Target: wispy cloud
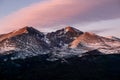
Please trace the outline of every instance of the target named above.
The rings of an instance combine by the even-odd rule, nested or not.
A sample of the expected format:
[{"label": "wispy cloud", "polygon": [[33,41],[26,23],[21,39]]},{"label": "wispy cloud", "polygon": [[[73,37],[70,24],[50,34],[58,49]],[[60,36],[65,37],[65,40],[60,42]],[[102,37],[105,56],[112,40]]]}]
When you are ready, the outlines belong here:
[{"label": "wispy cloud", "polygon": [[63,24],[61,25],[68,24],[73,24],[82,22],[87,21],[93,21],[107,19],[117,18],[120,17],[120,13],[119,9],[120,7],[119,5],[120,1],[118,0],[46,0],[46,1],[38,3],[31,4],[30,6],[23,8],[7,16],[0,20],[0,31],[1,33],[6,31],[16,29],[27,25],[30,26],[35,26],[41,28],[58,25]]}]

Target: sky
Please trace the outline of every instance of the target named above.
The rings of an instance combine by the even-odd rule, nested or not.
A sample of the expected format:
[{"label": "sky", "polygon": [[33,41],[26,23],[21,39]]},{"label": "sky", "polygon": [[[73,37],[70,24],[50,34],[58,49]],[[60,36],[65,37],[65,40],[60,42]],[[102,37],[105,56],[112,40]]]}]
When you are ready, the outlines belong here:
[{"label": "sky", "polygon": [[6,33],[11,31],[14,30],[21,28],[25,26],[31,26],[36,28],[43,32],[48,32],[63,28],[67,26],[71,26],[76,28],[82,31],[88,31],[93,32],[100,35],[105,36],[113,36],[120,37],[120,0],[0,0],[0,34]]}]

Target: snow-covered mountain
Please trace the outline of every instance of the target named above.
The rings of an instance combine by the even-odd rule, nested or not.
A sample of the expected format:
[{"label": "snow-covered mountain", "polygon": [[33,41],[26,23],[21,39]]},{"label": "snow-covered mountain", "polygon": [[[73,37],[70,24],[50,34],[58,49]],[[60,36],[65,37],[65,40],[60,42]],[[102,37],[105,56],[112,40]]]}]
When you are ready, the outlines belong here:
[{"label": "snow-covered mountain", "polygon": [[83,32],[79,30],[69,26],[68,27],[58,30],[57,31],[45,34],[37,30],[32,27],[25,27],[18,30],[16,30],[7,34],[4,34],[0,35],[0,54],[3,55],[10,55],[12,56],[11,59],[25,58],[28,57],[36,56],[38,55],[49,54],[51,55],[49,59],[50,60],[55,60],[59,58],[64,58],[69,57],[75,55],[81,56],[85,53],[87,53],[87,54],[91,51],[97,50],[98,52],[94,53],[103,54],[111,54],[120,53],[120,42],[119,38],[114,38],[104,37],[97,35],[93,33],[87,32]]}]

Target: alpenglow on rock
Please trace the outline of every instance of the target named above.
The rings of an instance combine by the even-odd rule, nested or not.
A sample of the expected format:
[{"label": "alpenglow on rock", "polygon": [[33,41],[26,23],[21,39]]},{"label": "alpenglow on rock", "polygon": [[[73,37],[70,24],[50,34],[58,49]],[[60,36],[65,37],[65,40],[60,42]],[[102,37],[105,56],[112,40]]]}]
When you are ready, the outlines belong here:
[{"label": "alpenglow on rock", "polygon": [[[91,51],[97,50],[99,52],[98,55],[105,54],[119,54],[120,52],[120,42],[119,38],[114,38],[116,39],[111,38],[103,37],[90,32],[83,32],[79,30],[69,26],[62,29],[58,30],[57,31],[45,34],[39,31],[32,27],[25,27],[14,31],[9,33],[0,35],[0,55],[11,55],[11,58],[14,59],[30,57],[34,56],[47,54],[56,60],[58,58],[64,58],[69,56],[73,56],[75,55],[80,56],[84,54],[85,53],[89,54],[90,50]],[[97,54],[97,53],[98,52],[94,53]],[[91,53],[90,54],[91,56]]]}]

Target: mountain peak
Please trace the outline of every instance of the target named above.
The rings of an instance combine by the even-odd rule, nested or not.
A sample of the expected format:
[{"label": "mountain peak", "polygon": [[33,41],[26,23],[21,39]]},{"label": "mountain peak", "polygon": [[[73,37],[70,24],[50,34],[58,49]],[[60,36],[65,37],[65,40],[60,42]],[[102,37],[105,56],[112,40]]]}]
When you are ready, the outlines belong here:
[{"label": "mountain peak", "polygon": [[39,31],[32,27],[25,26],[27,27],[24,27],[18,30],[12,32],[20,34],[23,33],[28,33],[35,32],[39,32]]},{"label": "mountain peak", "polygon": [[13,33],[17,35],[17,34],[28,33],[28,29],[31,27],[26,27],[28,26],[24,27],[18,30],[16,30],[10,33]]},{"label": "mountain peak", "polygon": [[[53,51],[53,56],[57,57],[57,56],[61,57],[61,55],[65,57],[67,54],[67,56],[72,55],[77,55],[81,56],[82,53],[86,53],[84,54],[87,55],[89,54],[85,52],[87,52],[93,50],[99,50],[97,51],[93,51],[88,55],[93,55],[93,52],[95,55],[99,53],[98,51],[102,52],[104,54],[116,53],[120,53],[120,40],[115,40],[106,38],[90,32],[83,32],[73,27],[67,26],[69,27],[63,28],[54,32],[48,33],[44,35],[42,32],[40,32],[32,27],[28,27],[28,26],[22,28],[6,34],[0,35],[0,53],[7,54],[12,54],[13,52],[13,56],[16,55],[14,56],[18,58],[20,57],[24,58],[25,57],[35,56],[41,54],[45,54],[50,53],[50,56]],[[70,49],[71,48],[73,49]]]},{"label": "mountain peak", "polygon": [[32,27],[30,27],[26,26],[26,27],[21,28],[17,30],[15,30],[9,33],[5,34],[4,33],[1,37],[0,35],[0,41],[4,40],[5,39],[9,38],[20,35],[25,34],[29,34],[27,33],[32,34],[39,34],[44,35],[42,33]]},{"label": "mountain peak", "polygon": [[31,27],[25,26],[27,27],[24,27],[18,30],[12,31],[14,32],[8,33],[13,35],[15,35],[13,36],[24,34],[24,33],[35,34],[40,33],[38,30],[32,27]]},{"label": "mountain peak", "polygon": [[91,43],[95,43],[101,41],[101,37],[93,33],[89,32],[86,32],[84,33],[78,37],[72,42],[70,47],[73,48],[77,47],[80,43],[87,43],[85,44]]},{"label": "mountain peak", "polygon": [[66,32],[70,31],[71,32],[75,31],[74,30],[73,27],[69,26],[68,25],[65,29]]},{"label": "mountain peak", "polygon": [[70,26],[67,26],[65,29],[66,32],[81,32],[79,30]]},{"label": "mountain peak", "polygon": [[50,33],[47,34],[47,39],[48,37],[51,42],[52,46],[54,46],[54,45],[58,47],[60,47],[64,45],[69,44],[71,42],[80,35],[84,33],[83,32],[78,30],[79,29],[76,29],[72,27],[68,26],[68,27],[63,28],[54,32]]},{"label": "mountain peak", "polygon": [[14,36],[20,35],[26,33],[30,33],[34,31],[38,31],[32,27],[24,26],[26,27],[21,28],[17,30],[15,30],[12,32],[8,33],[9,35]]}]

